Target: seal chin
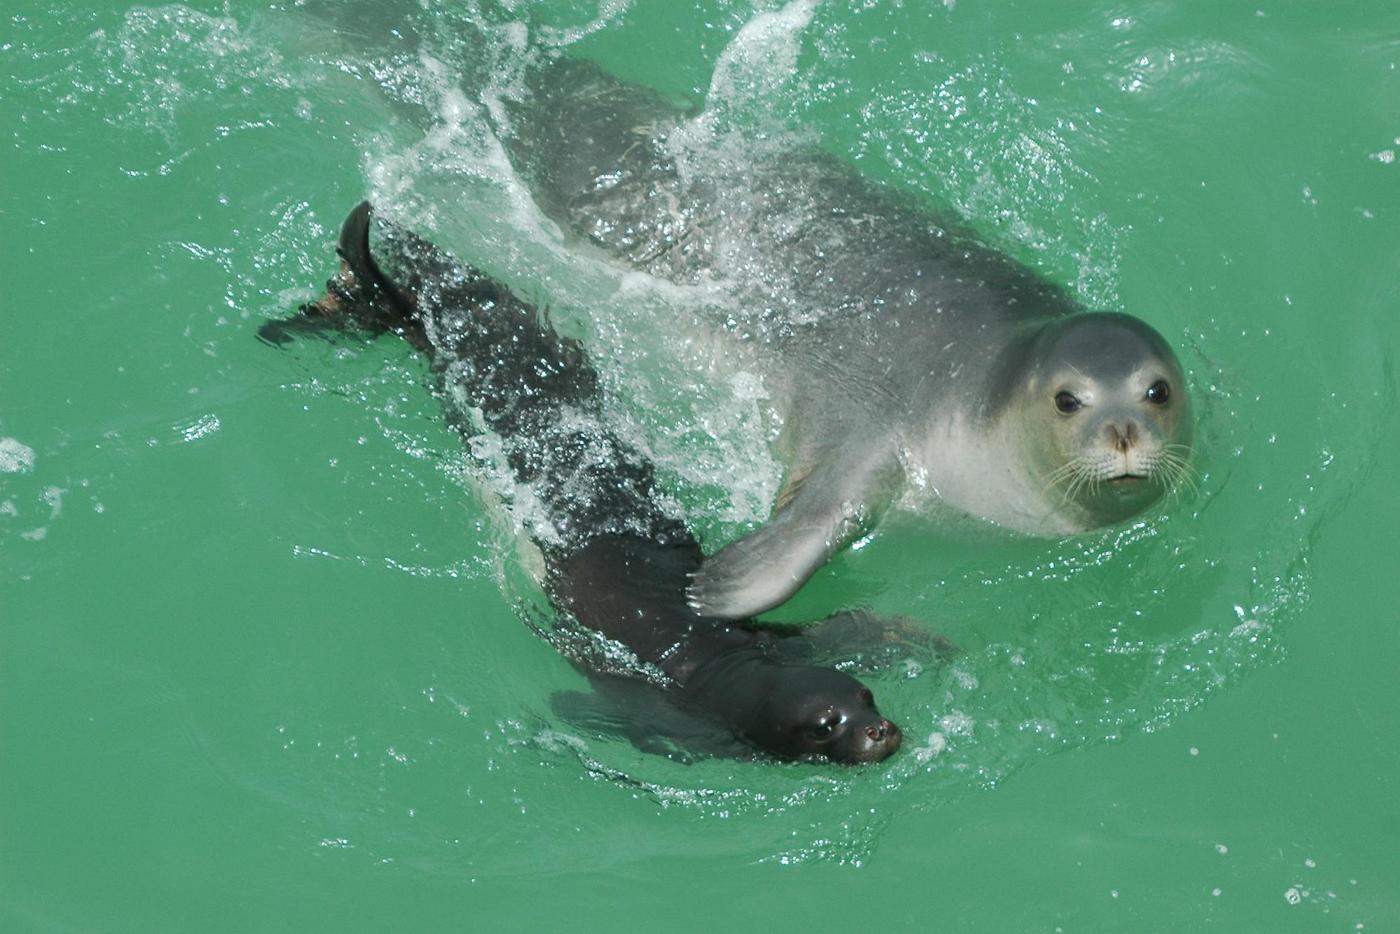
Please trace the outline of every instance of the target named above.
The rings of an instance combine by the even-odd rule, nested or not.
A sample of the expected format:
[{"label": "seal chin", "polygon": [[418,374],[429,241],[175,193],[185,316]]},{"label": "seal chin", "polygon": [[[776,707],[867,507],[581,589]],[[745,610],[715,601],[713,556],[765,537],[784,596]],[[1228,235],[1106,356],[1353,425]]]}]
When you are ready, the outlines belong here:
[{"label": "seal chin", "polygon": [[1164,493],[1164,487],[1150,474],[1123,472],[1096,481],[1080,494],[1080,502],[1090,511],[1099,515],[1101,521],[1115,522],[1124,519],[1154,503]]}]

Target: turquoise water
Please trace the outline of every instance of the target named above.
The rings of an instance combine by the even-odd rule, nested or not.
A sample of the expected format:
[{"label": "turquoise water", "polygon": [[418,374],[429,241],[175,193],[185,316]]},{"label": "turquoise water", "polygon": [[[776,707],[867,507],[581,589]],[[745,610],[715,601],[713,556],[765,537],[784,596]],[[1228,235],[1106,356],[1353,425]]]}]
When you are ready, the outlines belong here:
[{"label": "turquoise water", "polygon": [[[0,14],[0,257],[0,929],[21,931],[825,927],[1010,931],[1384,931],[1400,929],[1400,727],[1396,368],[1400,229],[1400,16],[1390,4],[835,3],[757,7],[749,3],[223,4],[78,10],[49,0],[18,0]],[[717,761],[682,766],[556,721],[548,697],[585,683],[523,620],[540,601],[520,523],[443,422],[421,361],[391,341],[265,348],[255,328],[319,292],[340,217],[364,196],[507,281],[583,335],[605,374],[619,423],[651,451],[696,530],[716,545],[760,520],[781,474],[768,452],[763,392],[741,365],[693,338],[684,299],[568,247],[504,162],[489,113],[530,58],[560,47],[681,100],[701,100],[742,131],[815,144],[934,207],[952,206],[986,237],[1096,305],[1131,310],[1179,348],[1198,410],[1197,486],[1133,524],[1066,541],[1028,540],[902,514],[821,573],[780,617],[807,620],[848,604],[913,617],[963,650],[949,665],[902,659],[865,675],[908,738],[901,754],[876,768],[844,769]]]}]

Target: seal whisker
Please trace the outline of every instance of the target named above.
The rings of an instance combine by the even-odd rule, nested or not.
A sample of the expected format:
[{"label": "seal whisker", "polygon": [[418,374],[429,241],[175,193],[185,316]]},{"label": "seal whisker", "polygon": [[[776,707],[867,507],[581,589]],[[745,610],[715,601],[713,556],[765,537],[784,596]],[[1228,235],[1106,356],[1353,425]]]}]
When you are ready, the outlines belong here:
[{"label": "seal whisker", "polygon": [[1082,465],[1077,457],[1067,462],[1052,472],[1049,480],[1041,492],[1046,492],[1063,481],[1069,481],[1062,493],[1063,500],[1067,502],[1071,500],[1082,478],[1083,472]]},{"label": "seal whisker", "polygon": [[1167,458],[1159,458],[1153,465],[1150,471],[1150,475],[1159,480],[1161,484],[1174,503],[1179,503],[1182,499],[1182,488],[1178,480],[1178,470]]},{"label": "seal whisker", "polygon": [[1195,474],[1195,468],[1186,458],[1179,454],[1164,450],[1162,457],[1163,469],[1174,495],[1179,495],[1183,488],[1189,489],[1192,496],[1199,495],[1199,486]]},{"label": "seal whisker", "polygon": [[1087,485],[1092,483],[1092,471],[1081,460],[1077,459],[1071,463],[1074,468],[1074,476],[1072,481],[1065,493],[1066,501],[1072,501],[1076,494],[1080,491],[1087,488]]},{"label": "seal whisker", "polygon": [[[1065,463],[1051,472],[1041,490],[1043,496],[1063,481],[1071,479],[1079,468],[1077,459]],[[1068,497],[1069,493],[1067,489],[1064,494]]]}]

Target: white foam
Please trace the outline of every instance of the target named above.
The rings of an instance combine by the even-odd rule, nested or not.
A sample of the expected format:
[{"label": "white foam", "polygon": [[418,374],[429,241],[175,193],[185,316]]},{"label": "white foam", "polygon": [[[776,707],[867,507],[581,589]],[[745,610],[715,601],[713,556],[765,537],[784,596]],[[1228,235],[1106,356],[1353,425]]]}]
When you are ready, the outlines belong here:
[{"label": "white foam", "polygon": [[600,0],[597,16],[581,26],[565,27],[543,26],[538,29],[541,40],[546,44],[559,47],[571,45],[597,32],[622,15],[631,7],[631,0]]},{"label": "white foam", "polygon": [[937,732],[933,732],[928,737],[926,746],[913,748],[912,753],[917,762],[926,763],[942,753],[947,748],[947,740],[944,734]]},{"label": "white foam", "polygon": [[201,416],[191,423],[177,427],[177,431],[184,442],[194,442],[218,431],[221,427],[220,421],[216,415],[210,413]]},{"label": "white foam", "polygon": [[743,26],[728,45],[716,63],[709,90],[708,106],[733,106],[749,102],[769,100],[784,86],[795,71],[800,47],[800,35],[810,23],[820,0],[793,0],[780,10],[760,13]]},{"label": "white foam", "polygon": [[32,471],[35,463],[35,454],[31,448],[12,437],[0,438],[0,473],[28,473]]},{"label": "white foam", "polygon": [[973,733],[974,721],[966,713],[954,710],[940,719],[940,724],[945,734],[953,736],[967,736]]}]

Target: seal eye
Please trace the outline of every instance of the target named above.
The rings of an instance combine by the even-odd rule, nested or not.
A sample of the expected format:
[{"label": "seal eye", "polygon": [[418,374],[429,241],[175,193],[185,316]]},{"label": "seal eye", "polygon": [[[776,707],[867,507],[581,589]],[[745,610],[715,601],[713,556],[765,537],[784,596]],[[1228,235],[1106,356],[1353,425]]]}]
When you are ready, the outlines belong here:
[{"label": "seal eye", "polygon": [[1158,380],[1151,385],[1147,390],[1145,395],[1147,400],[1157,405],[1161,405],[1166,403],[1170,396],[1169,384],[1162,380]]},{"label": "seal eye", "polygon": [[811,736],[815,739],[820,741],[828,739],[833,734],[836,718],[834,714],[829,713],[811,727],[809,731]]},{"label": "seal eye", "polygon": [[1061,413],[1070,414],[1079,410],[1082,406],[1082,402],[1074,395],[1067,391],[1059,391],[1055,397],[1055,406]]}]

